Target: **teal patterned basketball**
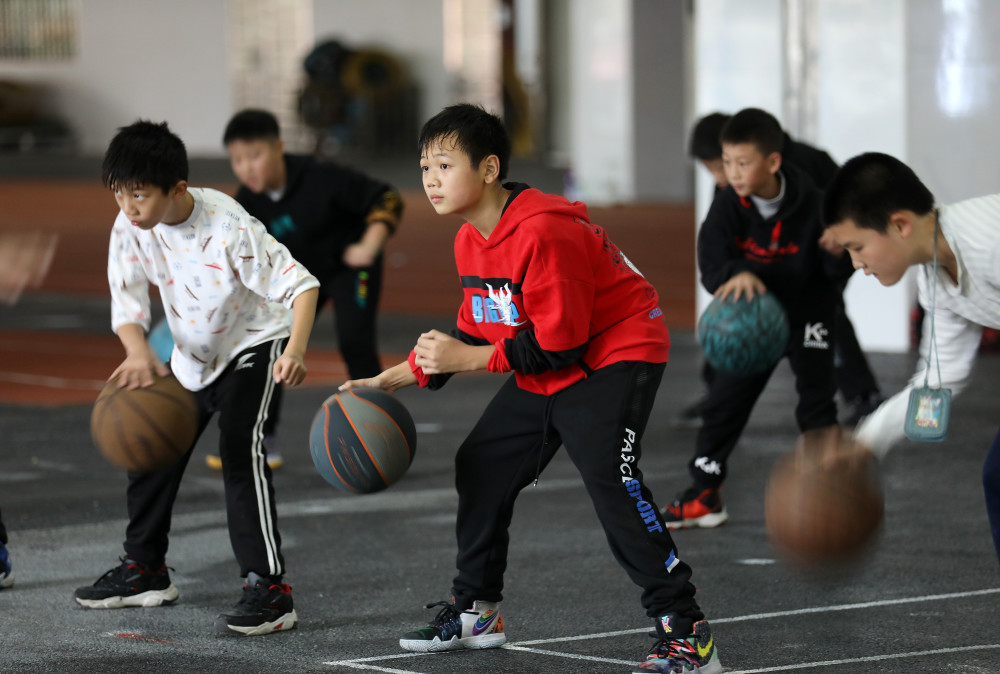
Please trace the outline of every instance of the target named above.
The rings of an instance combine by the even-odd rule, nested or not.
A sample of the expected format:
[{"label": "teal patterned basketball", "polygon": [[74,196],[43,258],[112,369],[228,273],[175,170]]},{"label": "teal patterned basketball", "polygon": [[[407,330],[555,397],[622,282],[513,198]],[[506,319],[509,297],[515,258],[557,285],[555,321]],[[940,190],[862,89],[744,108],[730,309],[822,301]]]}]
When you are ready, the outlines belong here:
[{"label": "teal patterned basketball", "polygon": [[750,301],[743,297],[737,301],[714,298],[698,322],[698,335],[707,361],[716,369],[737,376],[747,376],[763,372],[774,366],[785,352],[789,334],[789,326],[784,309],[771,293],[758,294]]}]

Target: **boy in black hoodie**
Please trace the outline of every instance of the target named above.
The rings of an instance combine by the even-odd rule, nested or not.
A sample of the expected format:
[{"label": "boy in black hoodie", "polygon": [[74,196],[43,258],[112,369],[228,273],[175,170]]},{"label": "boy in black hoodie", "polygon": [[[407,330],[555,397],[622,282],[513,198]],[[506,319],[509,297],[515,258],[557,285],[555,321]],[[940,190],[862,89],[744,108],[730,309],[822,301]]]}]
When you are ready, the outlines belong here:
[{"label": "boy in black hoodie", "polygon": [[[846,307],[841,299],[836,315],[835,372],[837,387],[848,410],[844,420],[845,425],[854,426],[864,416],[874,411],[881,402],[879,385],[855,334],[854,327],[846,313]],[[732,115],[716,112],[701,117],[693,127],[689,140],[689,155],[700,163],[712,176],[716,184],[716,195],[722,192],[728,184],[722,160],[722,150],[719,140],[720,133]],[[826,151],[792,139],[787,132],[783,132],[784,141],[781,150],[783,165],[791,164],[805,172],[821,191],[826,189],[838,169],[838,165]],[[678,419],[679,425],[696,427],[701,425],[701,405],[704,401],[704,396],[683,410]],[[714,370],[707,362],[703,365],[702,378],[707,387]]]},{"label": "boy in black hoodie", "polygon": [[[247,109],[236,113],[228,123],[222,138],[240,187],[234,198],[301,262],[321,283],[317,314],[332,299],[337,342],[351,378],[371,377],[382,371],[377,345],[376,322],[383,277],[383,247],[398,226],[404,205],[395,187],[355,170],[329,162],[320,162],[310,156],[285,153],[277,118],[267,110]],[[277,417],[264,431],[269,463],[273,470],[283,464],[274,440]],[[212,468],[221,469],[219,456],[208,454],[205,462]]]},{"label": "boy in black hoodie", "polygon": [[[801,431],[837,426],[833,345],[835,319],[841,288],[853,270],[846,256],[836,259],[819,244],[823,231],[820,218],[821,191],[806,174],[781,159],[785,136],[777,119],[763,110],[748,108],[734,115],[721,130],[723,167],[729,184],[714,200],[698,236],[698,259],[703,286],[717,297],[734,300],[771,291],[787,312],[791,334],[785,351],[795,376],[799,398],[795,417]],[[689,465],[693,483],[674,502],[664,508],[664,520],[669,528],[716,527],[729,518],[718,491],[727,475],[726,462],[774,368],[760,374],[741,378],[717,370],[710,383],[708,397],[701,409],[703,424],[697,436],[695,453]]]}]

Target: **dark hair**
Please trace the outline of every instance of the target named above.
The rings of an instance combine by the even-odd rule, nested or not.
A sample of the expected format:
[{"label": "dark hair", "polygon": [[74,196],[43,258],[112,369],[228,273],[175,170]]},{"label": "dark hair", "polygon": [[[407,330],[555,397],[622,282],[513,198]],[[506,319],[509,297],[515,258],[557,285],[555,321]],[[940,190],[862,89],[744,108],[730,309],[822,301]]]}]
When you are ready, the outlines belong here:
[{"label": "dark hair", "polygon": [[766,111],[756,108],[745,108],[734,115],[725,123],[720,133],[720,144],[752,143],[765,156],[781,151],[784,144],[784,131],[776,118]]},{"label": "dark hair", "polygon": [[188,162],[184,144],[179,137],[170,131],[166,122],[156,123],[145,120],[139,120],[129,126],[121,127],[108,146],[102,165],[102,182],[107,188],[128,190],[147,185],[158,187],[166,194],[179,182],[188,178]]},{"label": "dark hair", "polygon": [[507,174],[511,151],[511,142],[500,118],[477,105],[463,103],[446,107],[423,125],[418,142],[418,149],[422,154],[432,143],[443,140],[452,140],[456,148],[468,155],[474,167],[478,167],[485,157],[496,155],[499,160],[499,180],[504,180]]},{"label": "dark hair", "polygon": [[859,155],[847,161],[838,171],[826,189],[822,209],[823,225],[828,227],[850,219],[857,227],[885,232],[891,215],[899,210],[909,210],[919,215],[925,215],[934,210],[934,196],[920,180],[912,169],[898,159],[886,154],[872,152]]},{"label": "dark hair", "polygon": [[707,115],[698,120],[694,126],[690,135],[688,153],[692,158],[704,161],[714,160],[720,158],[722,154],[721,144],[719,139],[722,128],[731,117],[727,114],[716,112]]},{"label": "dark hair", "polygon": [[233,116],[226,126],[223,137],[223,145],[227,145],[234,140],[249,141],[262,139],[273,140],[280,138],[280,129],[276,117],[270,112],[260,109],[244,109]]}]

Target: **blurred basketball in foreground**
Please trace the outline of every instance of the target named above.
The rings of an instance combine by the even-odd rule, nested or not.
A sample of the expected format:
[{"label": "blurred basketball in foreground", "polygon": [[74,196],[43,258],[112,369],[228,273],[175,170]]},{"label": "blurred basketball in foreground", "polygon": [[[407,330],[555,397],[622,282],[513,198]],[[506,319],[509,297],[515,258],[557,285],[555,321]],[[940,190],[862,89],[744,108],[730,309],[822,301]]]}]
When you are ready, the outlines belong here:
[{"label": "blurred basketball in foreground", "polygon": [[25,289],[39,286],[47,273],[56,249],[57,236],[49,233],[29,231],[21,233],[0,233],[0,303],[11,305],[16,303]]},{"label": "blurred basketball in foreground", "polygon": [[333,486],[352,493],[372,493],[386,488],[401,478],[410,466],[415,452],[416,436],[415,425],[409,412],[395,396],[379,389],[362,387],[334,394],[325,401],[314,417],[310,435],[310,450],[315,465],[320,474]]},{"label": "blurred basketball in foreground", "polygon": [[800,448],[780,459],[773,470],[766,490],[765,511],[767,533],[776,551],[789,562],[802,567],[828,566],[851,561],[867,551],[883,519],[884,501],[875,472],[869,462],[856,460],[824,461],[820,454],[803,448],[800,441]]},{"label": "blurred basketball in foreground", "polygon": [[738,300],[714,298],[702,315],[698,324],[698,335],[706,360],[717,369],[736,376],[746,376],[763,372],[774,366],[785,352],[789,334],[789,327],[784,309],[771,293],[756,294],[750,301],[743,296]]},{"label": "blurred basketball in foreground", "polygon": [[131,472],[147,472],[164,468],[173,464],[191,448],[197,432],[198,413],[194,396],[172,376],[162,377],[154,374],[154,384],[149,387],[132,389],[120,388],[116,381],[106,384],[94,405],[91,417],[91,432],[93,440],[105,457],[112,463]]}]

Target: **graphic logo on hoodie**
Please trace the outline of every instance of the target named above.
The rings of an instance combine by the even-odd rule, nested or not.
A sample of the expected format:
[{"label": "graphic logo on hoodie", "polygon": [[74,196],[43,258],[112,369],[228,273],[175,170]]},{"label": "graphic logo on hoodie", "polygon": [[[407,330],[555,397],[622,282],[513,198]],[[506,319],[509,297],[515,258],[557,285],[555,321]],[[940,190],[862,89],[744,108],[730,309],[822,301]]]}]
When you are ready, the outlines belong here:
[{"label": "graphic logo on hoodie", "polygon": [[517,313],[516,308],[513,303],[513,297],[508,284],[506,284],[498,291],[493,288],[489,283],[485,283],[488,289],[489,298],[492,300],[493,306],[499,313],[501,323],[511,327],[522,325],[526,321],[516,322]]}]

